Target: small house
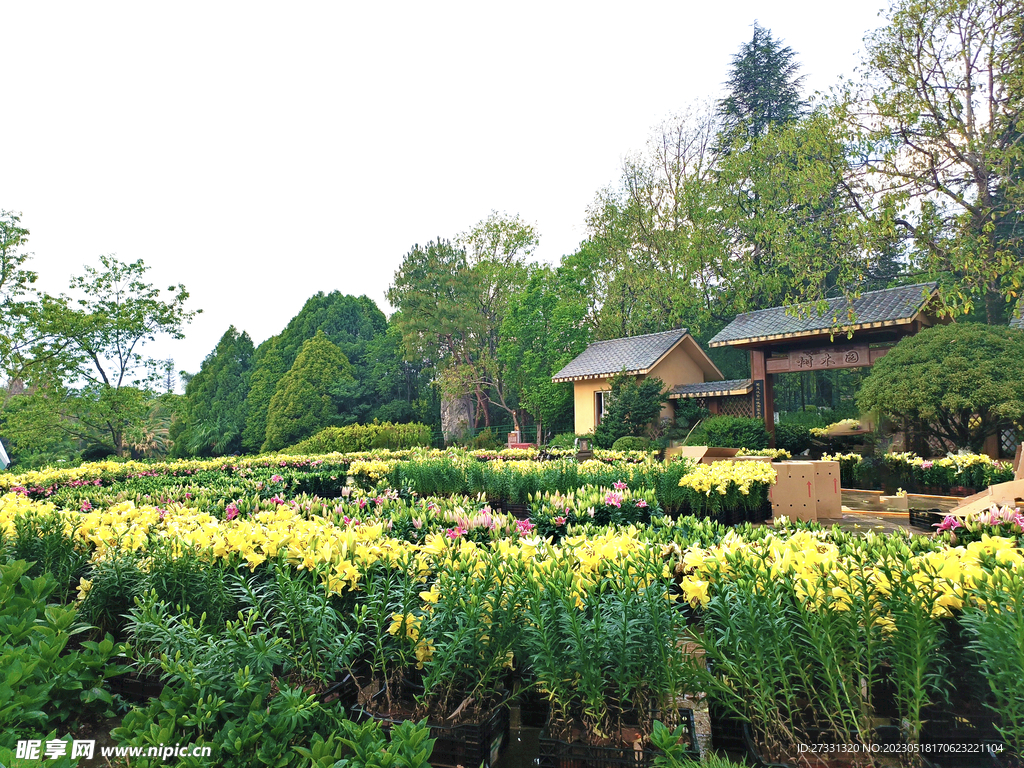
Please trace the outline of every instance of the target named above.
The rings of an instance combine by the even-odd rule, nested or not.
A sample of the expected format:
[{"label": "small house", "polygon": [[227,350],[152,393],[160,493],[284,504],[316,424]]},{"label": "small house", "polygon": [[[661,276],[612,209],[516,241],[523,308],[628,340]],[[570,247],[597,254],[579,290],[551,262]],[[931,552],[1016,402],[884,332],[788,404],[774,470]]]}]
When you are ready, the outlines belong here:
[{"label": "small house", "polygon": [[[641,379],[648,377],[660,378],[671,392],[670,399],[682,387],[694,387],[699,390],[706,382],[720,382],[724,376],[685,328],[663,332],[595,342],[554,376],[551,380],[556,383],[571,382],[574,388],[575,430],[577,434],[591,434],[607,410],[611,378],[623,372]],[[662,418],[672,419],[674,414],[673,405],[667,404],[662,412]]]}]

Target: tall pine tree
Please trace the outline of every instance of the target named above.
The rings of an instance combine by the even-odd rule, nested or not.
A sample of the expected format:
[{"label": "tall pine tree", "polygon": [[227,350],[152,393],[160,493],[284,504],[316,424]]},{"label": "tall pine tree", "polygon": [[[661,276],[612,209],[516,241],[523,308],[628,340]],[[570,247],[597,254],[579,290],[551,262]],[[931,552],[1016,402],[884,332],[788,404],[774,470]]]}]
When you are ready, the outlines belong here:
[{"label": "tall pine tree", "polygon": [[202,364],[200,371],[187,382],[182,410],[172,427],[173,451],[176,456],[196,455],[205,456],[229,454],[239,450],[245,421],[245,401],[248,394],[254,346],[247,333],[238,331],[231,325]]},{"label": "tall pine tree", "polygon": [[720,145],[726,151],[761,137],[773,126],[786,124],[797,120],[805,111],[806,103],[801,96],[802,76],[798,76],[799,67],[794,50],[772,37],[771,32],[755,22],[752,40],[741,46],[740,51],[734,55],[726,85],[729,94],[719,102],[719,113],[722,123]]},{"label": "tall pine tree", "polygon": [[304,343],[288,373],[279,381],[269,405],[267,417],[266,438],[261,451],[275,451],[296,443],[328,426],[336,425],[338,417],[338,405],[331,392],[339,382],[352,379],[352,367],[345,355],[321,330],[315,336]]}]

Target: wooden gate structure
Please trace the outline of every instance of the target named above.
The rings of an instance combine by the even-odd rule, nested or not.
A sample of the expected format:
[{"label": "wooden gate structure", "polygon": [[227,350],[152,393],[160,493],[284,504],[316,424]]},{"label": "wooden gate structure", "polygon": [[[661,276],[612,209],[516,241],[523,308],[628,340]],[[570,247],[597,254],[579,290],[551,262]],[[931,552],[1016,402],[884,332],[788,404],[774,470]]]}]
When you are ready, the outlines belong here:
[{"label": "wooden gate structure", "polygon": [[782,306],[740,314],[708,343],[711,348],[730,346],[749,350],[751,379],[678,386],[670,394],[671,398],[702,398],[713,413],[737,415],[738,397],[750,405],[748,415],[763,419],[774,444],[774,408],[773,377],[781,373],[866,367],[872,365],[883,356],[902,338],[943,321],[938,315],[941,300],[935,282],[862,293],[852,301],[842,298],[829,299],[825,312],[818,312],[815,307]]}]

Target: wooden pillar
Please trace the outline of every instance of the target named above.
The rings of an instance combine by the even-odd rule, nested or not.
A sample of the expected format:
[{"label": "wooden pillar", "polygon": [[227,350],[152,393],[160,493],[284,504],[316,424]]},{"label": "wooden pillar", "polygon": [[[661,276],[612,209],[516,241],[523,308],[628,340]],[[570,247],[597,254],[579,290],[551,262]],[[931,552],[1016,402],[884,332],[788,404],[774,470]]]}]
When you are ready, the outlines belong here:
[{"label": "wooden pillar", "polygon": [[765,353],[763,349],[750,349],[751,375],[753,384],[754,416],[763,418],[770,440],[770,446],[774,448],[775,436],[774,411],[774,401],[772,384],[770,376],[766,373],[765,360]]},{"label": "wooden pillar", "polygon": [[1000,449],[1000,434],[997,432],[996,434],[990,435],[986,438],[982,452],[993,459],[999,459]]}]

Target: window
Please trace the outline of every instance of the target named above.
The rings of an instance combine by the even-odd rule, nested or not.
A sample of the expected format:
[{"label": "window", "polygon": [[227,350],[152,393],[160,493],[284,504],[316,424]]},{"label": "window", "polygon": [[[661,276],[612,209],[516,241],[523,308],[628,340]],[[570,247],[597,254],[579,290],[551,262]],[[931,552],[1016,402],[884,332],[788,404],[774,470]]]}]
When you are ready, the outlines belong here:
[{"label": "window", "polygon": [[595,395],[596,416],[595,425],[600,424],[604,416],[607,412],[611,393],[608,391],[597,391]]}]

